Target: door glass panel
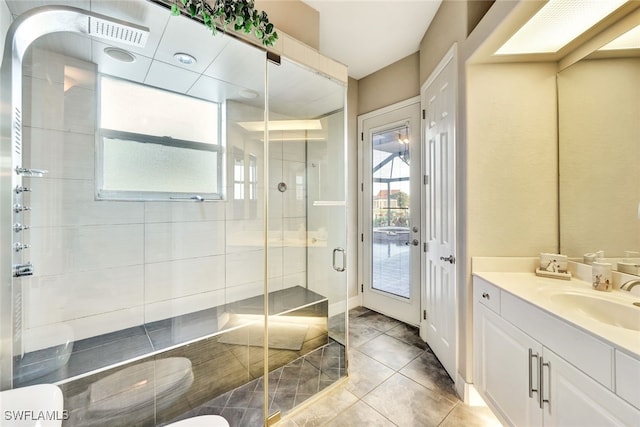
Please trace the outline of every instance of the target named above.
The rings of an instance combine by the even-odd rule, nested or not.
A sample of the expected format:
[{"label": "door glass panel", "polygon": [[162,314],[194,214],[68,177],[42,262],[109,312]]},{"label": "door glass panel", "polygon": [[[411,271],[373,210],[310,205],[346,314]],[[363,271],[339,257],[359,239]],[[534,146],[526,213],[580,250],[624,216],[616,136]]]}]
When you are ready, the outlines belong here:
[{"label": "door glass panel", "polygon": [[372,232],[372,288],[404,298],[410,298],[410,282],[411,262],[410,249],[412,242],[411,230],[409,226],[410,210],[410,147],[409,140],[410,130],[408,125],[404,125],[372,134],[372,187],[372,216],[371,220]]},{"label": "door glass panel", "polygon": [[[268,133],[268,271],[269,311],[268,323],[269,343],[268,390],[271,401],[267,414],[273,417],[278,411],[284,416],[298,405],[346,375],[346,327],[347,317],[346,246],[345,89],[344,85],[282,57],[280,65],[268,62],[269,110]],[[257,137],[265,137],[263,129]]]}]

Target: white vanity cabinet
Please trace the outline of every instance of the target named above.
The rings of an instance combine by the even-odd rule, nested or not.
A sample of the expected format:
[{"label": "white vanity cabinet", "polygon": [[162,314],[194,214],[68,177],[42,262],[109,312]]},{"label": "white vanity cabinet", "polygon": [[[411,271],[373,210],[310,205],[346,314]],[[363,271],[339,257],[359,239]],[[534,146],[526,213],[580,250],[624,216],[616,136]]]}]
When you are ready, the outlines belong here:
[{"label": "white vanity cabinet", "polygon": [[[539,407],[537,390],[538,384],[538,364],[533,356],[542,354],[542,346],[530,337],[481,304],[474,304],[474,384],[490,407],[504,419],[508,424],[516,426],[542,426],[542,413]],[[532,389],[531,396],[527,390]],[[532,360],[531,366],[528,360]]]},{"label": "white vanity cabinet", "polygon": [[[503,423],[514,426],[640,426],[640,411],[613,393],[614,349],[533,305],[521,300],[478,277],[474,277],[474,386]],[[591,365],[598,365],[595,374],[596,380],[586,373]]]}]

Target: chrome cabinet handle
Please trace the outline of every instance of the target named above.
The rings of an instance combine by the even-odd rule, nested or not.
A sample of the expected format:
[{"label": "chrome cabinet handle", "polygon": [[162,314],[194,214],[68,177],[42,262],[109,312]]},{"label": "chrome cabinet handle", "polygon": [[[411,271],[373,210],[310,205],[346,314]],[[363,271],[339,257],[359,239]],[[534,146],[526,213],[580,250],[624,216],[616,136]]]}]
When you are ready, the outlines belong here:
[{"label": "chrome cabinet handle", "polygon": [[529,349],[528,353],[529,355],[528,359],[529,371],[529,397],[533,399],[533,394],[534,392],[539,393],[539,389],[534,389],[533,386],[533,363],[532,361],[535,357],[536,361],[537,361],[539,357],[537,353],[533,353],[532,349]]},{"label": "chrome cabinet handle", "polygon": [[539,373],[538,371],[539,379],[539,390],[538,394],[539,398],[539,406],[542,410],[544,407],[544,403],[550,403],[550,398],[544,399],[544,372],[543,372],[545,365],[550,371],[551,367],[550,362],[544,362],[542,357],[539,357]]},{"label": "chrome cabinet handle", "polygon": [[[346,253],[344,248],[338,247],[333,250],[333,258],[332,256],[333,264],[333,268],[338,272],[343,272],[345,271],[346,259]],[[339,252],[343,253],[342,254],[342,266],[337,266],[336,261],[336,254]]]}]

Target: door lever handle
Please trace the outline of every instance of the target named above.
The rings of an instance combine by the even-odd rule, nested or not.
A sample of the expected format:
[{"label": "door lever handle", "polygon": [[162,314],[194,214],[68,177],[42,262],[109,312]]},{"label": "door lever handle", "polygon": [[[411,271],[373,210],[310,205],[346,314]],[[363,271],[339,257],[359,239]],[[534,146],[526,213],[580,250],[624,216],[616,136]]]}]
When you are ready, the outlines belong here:
[{"label": "door lever handle", "polygon": [[455,257],[452,255],[451,255],[447,257],[440,257],[440,260],[448,262],[452,264],[456,263],[455,262]]}]

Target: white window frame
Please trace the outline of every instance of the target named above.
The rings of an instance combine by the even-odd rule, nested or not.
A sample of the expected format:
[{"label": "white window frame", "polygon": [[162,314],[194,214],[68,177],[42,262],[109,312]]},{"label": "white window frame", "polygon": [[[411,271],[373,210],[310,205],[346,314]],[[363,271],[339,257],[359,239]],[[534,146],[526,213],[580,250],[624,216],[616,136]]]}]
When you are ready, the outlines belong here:
[{"label": "white window frame", "polygon": [[[97,118],[98,124],[96,132],[95,187],[95,196],[97,200],[154,201],[200,200],[213,201],[221,201],[225,199],[225,157],[226,134],[225,130],[226,112],[224,103],[217,103],[219,113],[217,118],[218,122],[218,144],[210,144],[173,138],[168,136],[163,137],[109,129],[102,129],[101,124],[101,107],[102,101],[100,80],[104,77],[112,79],[125,81],[134,85],[142,85],[156,90],[168,92],[203,101],[214,103],[214,101],[205,100],[187,95],[152,86],[117,78],[106,74],[98,74],[97,95]],[[140,143],[149,143],[180,148],[218,152],[218,158],[216,162],[217,186],[218,191],[193,193],[189,192],[171,192],[128,190],[104,190],[104,141],[105,137],[124,139]]]}]

